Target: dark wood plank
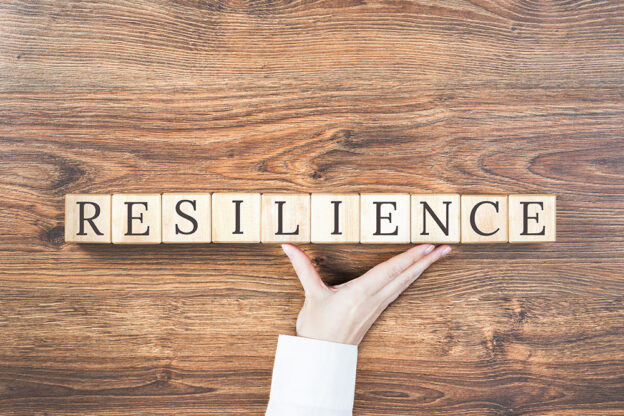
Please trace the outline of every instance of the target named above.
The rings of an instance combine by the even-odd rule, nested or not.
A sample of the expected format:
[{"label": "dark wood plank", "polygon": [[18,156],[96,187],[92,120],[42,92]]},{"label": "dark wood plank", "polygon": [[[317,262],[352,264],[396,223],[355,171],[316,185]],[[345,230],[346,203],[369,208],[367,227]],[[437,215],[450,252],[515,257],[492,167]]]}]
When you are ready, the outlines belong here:
[{"label": "dark wood plank", "polygon": [[[303,294],[280,247],[266,245],[82,246],[63,243],[63,195],[72,192],[271,190],[304,192],[333,191],[459,192],[464,193],[546,192],[558,195],[558,242],[544,245],[457,246],[451,257],[434,266],[384,313],[361,345],[355,415],[624,415],[624,211],[624,6],[620,1],[371,2],[49,1],[5,1],[0,4],[0,299],[0,414],[49,415],[264,414],[277,333],[292,333]],[[305,246],[329,284],[349,280],[407,246]]]}]

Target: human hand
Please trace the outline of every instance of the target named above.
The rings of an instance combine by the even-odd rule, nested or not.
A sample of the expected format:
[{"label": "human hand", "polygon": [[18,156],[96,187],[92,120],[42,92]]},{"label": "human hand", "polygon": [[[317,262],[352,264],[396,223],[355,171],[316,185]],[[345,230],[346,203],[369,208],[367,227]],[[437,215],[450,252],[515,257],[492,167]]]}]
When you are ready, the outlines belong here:
[{"label": "human hand", "polygon": [[428,244],[416,246],[374,267],[358,278],[337,286],[327,286],[322,280],[307,255],[295,246],[283,243],[282,248],[289,258],[305,291],[305,300],[297,320],[296,331],[298,336],[346,344],[358,345],[368,330],[383,311],[433,263],[450,252],[451,248],[447,245],[435,247]]}]

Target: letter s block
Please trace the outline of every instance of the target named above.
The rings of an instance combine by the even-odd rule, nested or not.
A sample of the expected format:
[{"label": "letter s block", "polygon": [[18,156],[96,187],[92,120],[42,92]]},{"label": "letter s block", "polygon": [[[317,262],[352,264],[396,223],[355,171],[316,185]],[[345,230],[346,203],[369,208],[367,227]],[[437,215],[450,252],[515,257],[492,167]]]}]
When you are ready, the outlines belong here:
[{"label": "letter s block", "polygon": [[112,199],[112,242],[115,244],[157,244],[161,243],[161,194],[113,194]]},{"label": "letter s block", "polygon": [[211,243],[211,194],[188,194],[166,193],[162,195],[162,243]]},{"label": "letter s block", "polygon": [[556,238],[556,195],[509,195],[509,243],[549,242],[554,242]]},{"label": "letter s block", "polygon": [[81,194],[68,194],[65,198],[65,241],[79,243],[111,243],[111,195]]},{"label": "letter s block", "polygon": [[508,241],[508,202],[507,195],[461,195],[461,243],[503,243]]}]

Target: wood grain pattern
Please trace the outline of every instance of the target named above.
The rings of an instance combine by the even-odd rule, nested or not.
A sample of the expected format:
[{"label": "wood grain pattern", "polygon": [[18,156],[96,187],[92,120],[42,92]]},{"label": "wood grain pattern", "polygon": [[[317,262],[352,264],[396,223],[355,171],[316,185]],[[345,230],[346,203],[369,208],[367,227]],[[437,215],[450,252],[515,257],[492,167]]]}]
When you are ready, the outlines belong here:
[{"label": "wood grain pattern", "polygon": [[[0,414],[10,415],[165,415],[175,414],[262,415],[267,401],[277,333],[292,333],[303,293],[279,245],[245,245],[80,246],[63,242],[63,198],[66,193],[268,191],[300,192],[543,193],[558,195],[557,243],[542,245],[458,245],[451,256],[433,267],[384,313],[361,345],[354,415],[624,415],[624,138],[624,3],[616,0],[578,1],[325,1],[218,2],[198,0],[4,1],[0,3],[0,333]],[[409,246],[365,245],[303,246],[330,284],[346,281]]]}]

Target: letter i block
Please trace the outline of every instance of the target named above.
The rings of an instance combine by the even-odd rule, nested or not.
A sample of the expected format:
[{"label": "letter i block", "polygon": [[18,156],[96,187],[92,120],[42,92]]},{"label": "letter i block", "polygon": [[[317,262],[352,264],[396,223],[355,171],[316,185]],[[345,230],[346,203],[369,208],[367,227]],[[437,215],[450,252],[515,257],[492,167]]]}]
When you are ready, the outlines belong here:
[{"label": "letter i block", "polygon": [[214,193],[212,196],[212,238],[215,243],[259,243],[261,240],[261,228],[260,224],[261,204],[261,193]]},{"label": "letter i block", "polygon": [[359,194],[333,194],[313,193],[311,196],[311,243],[359,243],[360,229]]},{"label": "letter i block", "polygon": [[115,244],[157,244],[161,242],[161,194],[113,194],[112,199],[112,242]]},{"label": "letter i block", "polygon": [[68,194],[65,198],[65,242],[88,243],[111,243],[111,195],[79,194]]},{"label": "letter i block", "polygon": [[207,243],[211,242],[211,194],[185,194],[167,193],[162,195],[162,243]]},{"label": "letter i block", "polygon": [[509,195],[509,243],[540,242],[554,242],[556,239],[556,195]]},{"label": "letter i block", "polygon": [[262,218],[261,239],[262,243],[272,243],[295,242],[303,243],[310,242],[310,194],[262,194],[261,213]]},{"label": "letter i block", "polygon": [[413,194],[411,198],[412,225],[411,240],[414,243],[459,243],[460,239],[460,194]]},{"label": "letter i block", "polygon": [[361,213],[360,222],[360,227],[361,231],[360,238],[360,243],[410,243],[410,194],[360,194],[360,200]]},{"label": "letter i block", "polygon": [[461,243],[503,243],[508,241],[508,200],[506,195],[461,195]]}]

